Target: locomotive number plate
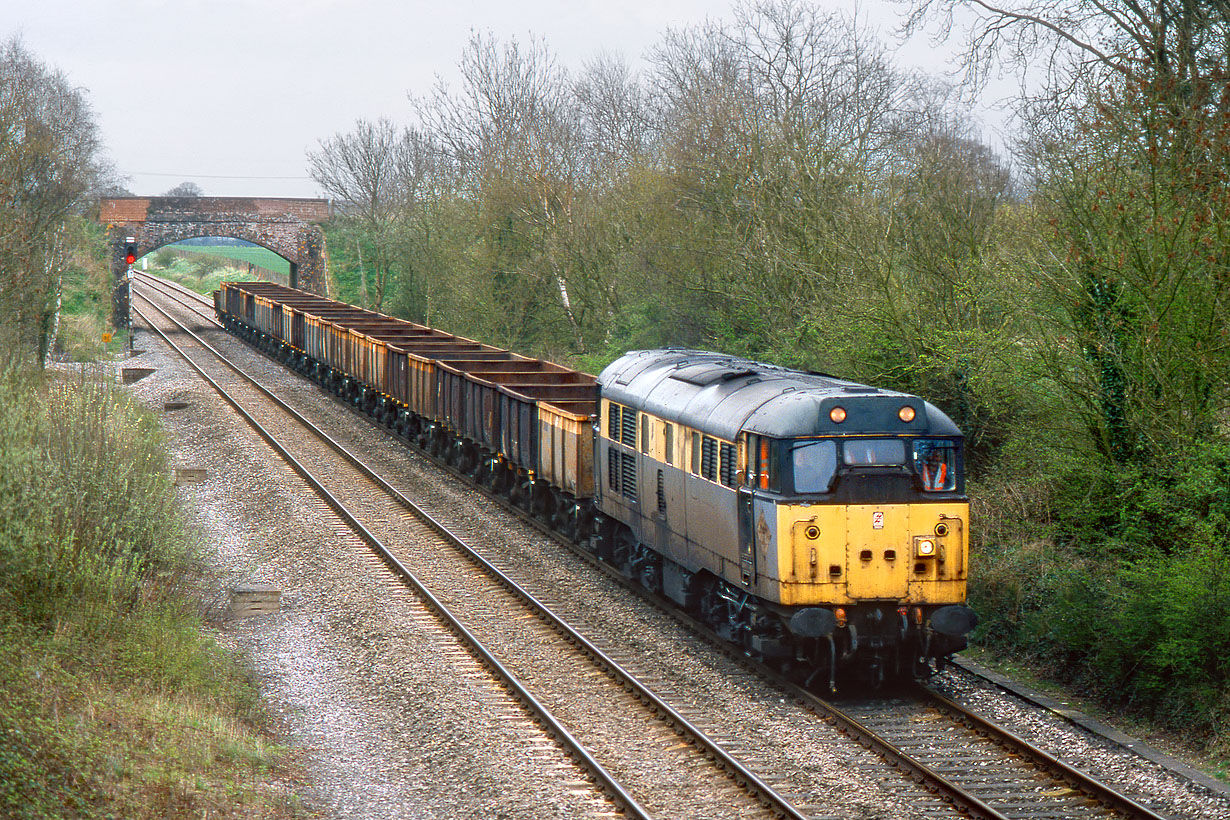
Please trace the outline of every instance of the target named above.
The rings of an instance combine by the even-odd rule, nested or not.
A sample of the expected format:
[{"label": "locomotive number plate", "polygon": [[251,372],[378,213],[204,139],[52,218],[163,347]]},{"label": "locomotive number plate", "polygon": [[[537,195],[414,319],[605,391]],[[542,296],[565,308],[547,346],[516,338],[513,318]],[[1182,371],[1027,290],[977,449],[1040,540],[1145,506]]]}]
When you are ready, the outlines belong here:
[{"label": "locomotive number plate", "polygon": [[876,530],[880,530],[884,528],[884,512],[880,511],[874,511],[872,514],[872,527]]}]

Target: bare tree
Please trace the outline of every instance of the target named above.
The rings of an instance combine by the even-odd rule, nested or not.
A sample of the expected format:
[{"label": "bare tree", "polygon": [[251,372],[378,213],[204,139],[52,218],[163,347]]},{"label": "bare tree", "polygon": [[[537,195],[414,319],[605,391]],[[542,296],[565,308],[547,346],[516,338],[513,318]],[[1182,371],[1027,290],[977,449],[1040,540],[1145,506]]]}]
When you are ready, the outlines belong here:
[{"label": "bare tree", "polygon": [[[523,46],[514,39],[501,44],[492,36],[475,33],[460,61],[462,83],[456,92],[441,82],[429,97],[415,103],[424,126],[440,144],[466,197],[476,203],[476,228],[484,240],[491,279],[494,315],[502,318],[501,335],[511,341],[563,320],[580,343],[579,322],[570,290],[569,270],[549,247],[571,227],[580,157],[579,125],[569,78],[540,39]],[[546,285],[558,293],[558,311],[543,311],[534,296]]]},{"label": "bare tree", "polygon": [[3,355],[7,362],[30,358],[42,363],[55,336],[62,273],[69,259],[65,224],[82,207],[100,175],[96,125],[83,93],[69,84],[63,75],[39,62],[15,37],[0,46],[0,301],[5,317]]},{"label": "bare tree", "polygon": [[[740,4],[730,25],[709,24],[667,34],[651,55],[654,87],[662,98],[664,155],[680,186],[679,204],[713,225],[712,237],[688,284],[701,298],[717,303],[745,303],[749,322],[729,344],[759,337],[757,345],[798,348],[798,338],[784,339],[781,334],[799,334],[825,321],[819,314],[849,301],[841,294],[857,290],[865,280],[861,272],[884,262],[885,209],[881,201],[900,144],[900,121],[912,88],[911,79],[892,68],[881,45],[852,20],[795,0]],[[763,322],[764,314],[776,315],[781,321]]]},{"label": "bare tree", "polygon": [[204,195],[203,189],[197,184],[193,182],[187,181],[179,184],[166,191],[162,196],[173,197],[200,197]]},{"label": "bare tree", "polygon": [[[394,259],[393,247],[397,226],[411,192],[413,169],[410,157],[415,154],[408,144],[412,139],[389,120],[382,118],[375,122],[359,120],[353,131],[321,141],[319,149],[308,153],[310,175],[334,199],[337,212],[357,228],[354,245],[361,273],[361,298],[378,311],[383,305]],[[369,257],[365,262],[363,255],[365,244],[369,249]],[[373,275],[369,284],[367,273],[369,266]]]},{"label": "bare tree", "polygon": [[897,0],[910,7],[905,30],[909,34],[934,24],[936,39],[945,40],[958,28],[964,36],[963,64],[969,80],[980,86],[1000,61],[1017,68],[1023,78],[1044,67],[1052,92],[1081,91],[1081,82],[1111,73],[1128,82],[1144,82],[1200,95],[1202,103],[1229,104],[1220,94],[1230,76],[1230,6],[1219,0],[1155,0],[1149,3],[1123,0]]},{"label": "bare tree", "polygon": [[579,109],[579,124],[583,146],[589,161],[591,183],[602,184],[612,176],[620,175],[637,162],[644,159],[650,147],[650,115],[645,87],[631,70],[626,60],[610,54],[603,54],[585,64],[572,89]]}]

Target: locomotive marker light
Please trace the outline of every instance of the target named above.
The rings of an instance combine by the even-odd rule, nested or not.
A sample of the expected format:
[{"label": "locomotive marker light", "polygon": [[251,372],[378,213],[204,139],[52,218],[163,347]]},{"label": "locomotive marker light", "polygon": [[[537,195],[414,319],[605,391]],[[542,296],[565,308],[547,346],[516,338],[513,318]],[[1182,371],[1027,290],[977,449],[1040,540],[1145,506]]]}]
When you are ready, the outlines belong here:
[{"label": "locomotive marker light", "polygon": [[916,554],[921,558],[925,558],[934,557],[936,553],[936,548],[935,541],[930,538],[924,537],[916,540]]},{"label": "locomotive marker light", "polygon": [[900,408],[898,415],[901,421],[908,423],[913,421],[916,416],[916,410],[911,406],[907,405]]},{"label": "locomotive marker light", "polygon": [[829,415],[831,421],[838,424],[843,423],[847,416],[847,413],[845,409],[839,406],[832,408]]}]

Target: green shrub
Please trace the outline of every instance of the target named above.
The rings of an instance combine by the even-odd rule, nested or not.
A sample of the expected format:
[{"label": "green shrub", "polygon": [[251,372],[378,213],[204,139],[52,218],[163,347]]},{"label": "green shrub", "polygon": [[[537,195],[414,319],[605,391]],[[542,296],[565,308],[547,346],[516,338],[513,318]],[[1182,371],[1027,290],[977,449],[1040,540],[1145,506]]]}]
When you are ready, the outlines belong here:
[{"label": "green shrub", "polygon": [[0,585],[0,817],[28,819],[288,816],[282,797],[261,793],[260,781],[282,753],[260,733],[258,692],[241,667],[203,635],[194,593],[202,575],[177,514],[160,432],[154,419],[102,374],[83,371],[69,378],[10,374],[0,377]]},{"label": "green shrub", "polygon": [[75,610],[82,603],[121,608],[131,606],[143,585],[185,560],[161,439],[153,417],[140,413],[112,383],[83,374],[66,380],[27,381],[9,375],[0,391],[0,415],[7,421],[0,429],[0,563],[5,581],[0,590],[0,606],[36,624],[49,624],[67,606]]},{"label": "green shrub", "polygon": [[1213,738],[1230,728],[1230,444],[1214,441],[1196,443],[1162,464],[1128,466],[1117,470],[1075,469],[1053,485],[1050,506],[1055,518],[1026,541],[1021,530],[993,537],[974,554],[971,570],[971,600],[984,616],[978,637],[986,645],[1032,656],[1061,678],[1080,684],[1112,703]]}]

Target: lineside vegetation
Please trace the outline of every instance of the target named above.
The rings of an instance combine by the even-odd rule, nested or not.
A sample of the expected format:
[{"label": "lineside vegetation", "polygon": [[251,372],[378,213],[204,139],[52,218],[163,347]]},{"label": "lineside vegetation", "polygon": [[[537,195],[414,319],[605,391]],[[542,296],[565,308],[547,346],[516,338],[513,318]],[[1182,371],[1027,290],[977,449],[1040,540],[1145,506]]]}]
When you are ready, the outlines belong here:
[{"label": "lineside vegetation", "polygon": [[201,632],[202,570],[183,527],[170,482],[164,443],[155,419],[100,373],[86,369],[69,375],[7,374],[0,387],[0,565],[0,815],[9,818],[101,818],[292,817],[299,806],[290,789],[270,790],[266,783],[290,775],[284,749],[268,734],[256,687],[239,665]]},{"label": "lineside vegetation", "polygon": [[235,817],[285,818],[303,815],[292,791],[294,763],[267,729],[256,686],[236,659],[208,638],[202,626],[204,571],[179,516],[157,420],[115,386],[113,368],[43,369],[51,357],[87,359],[100,355],[112,303],[102,230],[90,217],[92,195],[112,184],[99,155],[93,118],[81,92],[27,51],[17,39],[0,43],[0,561],[0,817],[27,820]]},{"label": "lineside vegetation", "polygon": [[858,22],[799,0],[755,0],[737,4],[727,20],[666,31],[639,72],[610,54],[573,68],[560,65],[546,43],[475,34],[460,56],[458,82],[413,99],[402,126],[386,117],[321,140],[309,156],[311,172],[340,214],[328,237],[341,297],[444,329],[595,371],[626,349],[676,345],[714,349],[915,392],[939,404],[968,434],[975,513],[972,604],[982,613],[981,645],[1028,661],[1110,705],[1187,730],[1208,750],[1230,751],[1230,235],[1230,65],[1230,18],[1215,4],[1015,3],[998,16],[967,0],[907,3],[914,26],[969,21],[971,81],[995,65],[1047,55],[1052,73],[1020,96],[1010,157],[984,144],[957,88],[897,65],[885,45]]}]

